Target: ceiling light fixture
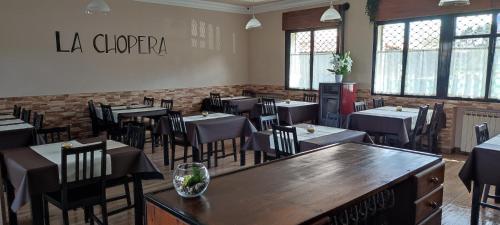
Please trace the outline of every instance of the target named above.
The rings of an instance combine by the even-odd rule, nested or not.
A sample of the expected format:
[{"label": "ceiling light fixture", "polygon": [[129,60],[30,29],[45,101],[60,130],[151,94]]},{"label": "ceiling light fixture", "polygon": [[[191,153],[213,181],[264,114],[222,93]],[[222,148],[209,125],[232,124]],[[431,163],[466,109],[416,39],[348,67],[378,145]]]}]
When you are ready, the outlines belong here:
[{"label": "ceiling light fixture", "polygon": [[[255,17],[255,13],[253,7],[252,9],[252,17],[247,23],[245,28],[247,29],[245,30],[248,30],[262,27],[262,23]],[[250,11],[250,8],[249,9]]]},{"label": "ceiling light fixture", "polygon": [[91,2],[86,6],[85,13],[90,15],[96,13],[96,12],[106,14],[110,12],[111,10],[108,4],[103,0],[91,0]]},{"label": "ceiling light fixture", "polygon": [[322,16],[321,17],[321,22],[329,22],[342,21],[342,18],[339,12],[335,9],[333,4],[333,0],[330,3],[330,8],[324,12]]},{"label": "ceiling light fixture", "polygon": [[442,7],[447,6],[455,6],[470,5],[470,0],[440,0],[439,5],[440,6]]}]

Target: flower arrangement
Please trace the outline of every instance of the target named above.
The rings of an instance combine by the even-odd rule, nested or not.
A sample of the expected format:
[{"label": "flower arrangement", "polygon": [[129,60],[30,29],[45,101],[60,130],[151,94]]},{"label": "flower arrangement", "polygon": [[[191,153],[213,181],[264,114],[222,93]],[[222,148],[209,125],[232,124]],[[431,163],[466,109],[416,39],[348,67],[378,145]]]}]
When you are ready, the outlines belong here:
[{"label": "flower arrangement", "polygon": [[332,67],[331,69],[326,69],[329,71],[335,74],[336,75],[346,75],[352,71],[352,67],[353,61],[350,55],[350,52],[344,52],[346,53],[338,54],[334,53],[332,54],[332,58],[330,63]]}]

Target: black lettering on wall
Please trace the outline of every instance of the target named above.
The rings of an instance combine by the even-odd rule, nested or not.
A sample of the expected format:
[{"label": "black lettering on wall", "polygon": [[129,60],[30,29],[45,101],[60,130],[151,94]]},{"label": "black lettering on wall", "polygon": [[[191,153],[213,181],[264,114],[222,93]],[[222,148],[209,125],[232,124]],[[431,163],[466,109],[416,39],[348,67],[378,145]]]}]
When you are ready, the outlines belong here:
[{"label": "black lettering on wall", "polygon": [[96,52],[101,53],[105,53],[105,50],[103,50],[99,49],[99,48],[97,44],[97,39],[100,37],[104,38],[104,34],[99,34],[95,36],[93,40],[94,50],[95,48]]},{"label": "black lettering on wall", "polygon": [[141,54],[147,54],[147,52],[143,52],[142,49],[143,49],[143,45],[142,43],[146,40],[143,40],[147,37],[143,36],[138,36],[138,53]]},{"label": "black lettering on wall", "polygon": [[160,43],[159,51],[158,55],[162,56],[166,56],[167,54],[166,42],[164,37],[162,37]]},{"label": "black lettering on wall", "polygon": [[70,52],[70,50],[63,50],[61,47],[60,36],[60,32],[58,31],[55,32],[56,38],[56,44],[57,52]]},{"label": "black lettering on wall", "polygon": [[[148,52],[150,55],[152,51],[156,53],[157,54],[159,53],[155,51],[155,48],[158,42],[158,41],[155,37],[151,36],[148,36]],[[152,40],[154,40],[154,44],[152,44]]]},{"label": "black lettering on wall", "polygon": [[75,34],[72,47],[71,52],[75,52],[76,50],[80,50],[81,53],[83,53],[82,47],[81,44],[80,38],[78,33],[75,33]]},{"label": "black lettering on wall", "polygon": [[[137,37],[130,35],[127,36],[128,42],[128,51],[129,55],[131,53],[131,49],[136,46],[138,42]],[[133,44],[132,45],[132,40],[134,40]]]},{"label": "black lettering on wall", "polygon": [[[128,44],[127,37],[123,35],[121,35],[117,38],[116,43],[116,48],[118,52],[123,54],[123,53],[127,52],[128,47],[127,44]],[[120,43],[122,43],[122,44],[120,47]]]}]

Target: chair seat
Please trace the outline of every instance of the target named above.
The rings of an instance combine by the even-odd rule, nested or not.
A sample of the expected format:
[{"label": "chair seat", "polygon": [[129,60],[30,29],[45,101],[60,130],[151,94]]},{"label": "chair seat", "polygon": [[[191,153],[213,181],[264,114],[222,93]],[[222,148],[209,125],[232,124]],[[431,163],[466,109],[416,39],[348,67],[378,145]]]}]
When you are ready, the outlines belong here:
[{"label": "chair seat", "polygon": [[[83,206],[90,206],[97,205],[101,203],[100,192],[98,185],[88,185],[90,186],[85,186],[69,190],[68,193],[68,202],[70,203],[66,209],[74,209],[79,208]],[[62,208],[61,201],[61,191],[49,193],[45,195],[48,201],[60,208]]]}]

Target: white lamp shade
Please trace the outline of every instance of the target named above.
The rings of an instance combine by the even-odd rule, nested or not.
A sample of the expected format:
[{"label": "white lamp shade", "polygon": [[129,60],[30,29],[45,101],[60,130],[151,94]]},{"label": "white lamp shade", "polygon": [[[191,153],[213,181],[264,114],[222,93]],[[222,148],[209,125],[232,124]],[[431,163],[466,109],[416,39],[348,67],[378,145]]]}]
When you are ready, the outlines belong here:
[{"label": "white lamp shade", "polygon": [[91,0],[91,2],[87,5],[86,9],[86,13],[91,14],[95,12],[105,13],[109,13],[111,10],[108,4],[103,0]]},{"label": "white lamp shade", "polygon": [[248,22],[246,25],[246,29],[248,30],[251,29],[258,28],[262,27],[262,23],[255,17],[255,14]]},{"label": "white lamp shade", "polygon": [[464,5],[468,5],[470,4],[470,0],[440,0],[439,5],[440,6],[453,6]]},{"label": "white lamp shade", "polygon": [[320,20],[322,21],[320,22],[328,22],[341,21],[342,19],[341,15],[340,14],[332,5],[329,9],[324,12]]}]

